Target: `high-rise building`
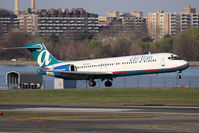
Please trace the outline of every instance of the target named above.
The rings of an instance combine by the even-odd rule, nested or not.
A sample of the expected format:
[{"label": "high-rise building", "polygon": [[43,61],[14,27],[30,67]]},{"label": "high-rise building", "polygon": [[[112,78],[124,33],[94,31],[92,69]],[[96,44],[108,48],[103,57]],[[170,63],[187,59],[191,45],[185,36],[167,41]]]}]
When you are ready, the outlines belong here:
[{"label": "high-rise building", "polygon": [[82,9],[83,8],[77,8],[79,9],[74,9],[70,10],[66,9],[66,10],[59,9],[57,10],[53,9],[47,10],[44,9],[40,10],[35,10],[34,13],[27,14],[18,16],[20,28],[22,31],[30,33],[34,35],[37,34],[41,36],[42,38],[46,38],[54,34],[59,36],[69,32],[85,32],[83,31],[87,30],[90,32],[94,32],[94,33],[98,32],[99,28],[98,23],[98,15],[96,14],[89,13]]},{"label": "high-rise building", "polygon": [[105,25],[110,25],[125,26],[136,27],[145,26],[146,24],[146,20],[143,16],[143,12],[133,12],[132,14],[128,13],[119,13],[118,11],[114,11],[112,12],[108,12],[107,17],[99,17],[99,23],[104,26]]},{"label": "high-rise building", "polygon": [[119,12],[117,11],[112,11],[114,12],[109,11],[107,14],[108,17],[111,18],[119,18]]},{"label": "high-rise building", "polygon": [[160,10],[156,13],[150,13],[148,14],[147,23],[148,27],[147,25],[148,29],[148,35],[152,37],[152,39],[157,40],[158,40],[169,34],[169,13],[164,13],[164,11]]},{"label": "high-rise building", "polygon": [[138,12],[132,12],[131,15],[134,16],[135,16],[135,25],[136,27],[141,26],[147,25],[146,24],[146,18],[144,18],[143,13],[142,11]]},{"label": "high-rise building", "polygon": [[199,14],[197,13],[191,14],[193,13],[189,14],[185,14],[183,13],[181,14],[180,15],[180,31],[182,31],[191,27],[195,27],[199,28]]},{"label": "high-rise building", "polygon": [[27,14],[25,15],[20,15],[18,16],[19,26],[20,31],[26,32],[30,34],[34,35],[38,33],[38,15],[34,14]]},{"label": "high-rise building", "polygon": [[187,7],[189,8],[184,8],[184,9],[183,13],[164,13],[163,11],[159,11],[156,13],[148,13],[147,23],[148,27],[148,34],[152,39],[157,40],[161,39],[162,38],[166,35],[176,35],[180,32],[191,27],[195,27],[199,28],[199,14],[197,13],[195,8]]},{"label": "high-rise building", "polygon": [[13,14],[8,12],[9,11],[4,10],[0,10],[0,40],[3,40],[7,39],[8,33],[16,29],[18,29],[18,23],[17,16]]},{"label": "high-rise building", "polygon": [[180,16],[180,31],[182,31],[190,27],[195,27],[199,28],[199,15],[196,11],[196,8],[193,8],[190,6],[186,8],[184,8],[183,13],[179,14]]},{"label": "high-rise building", "polygon": [[135,18],[137,17],[130,15],[132,14],[126,13],[122,13],[119,18],[122,20],[122,25],[130,26],[134,26],[135,24]]},{"label": "high-rise building", "polygon": [[169,13],[169,35],[174,35],[175,36],[176,35],[181,31],[180,26],[181,25],[180,20],[180,14],[178,13]]},{"label": "high-rise building", "polygon": [[191,21],[192,19],[191,23],[193,27],[195,27],[199,28],[199,14],[197,13],[193,14],[191,14]]},{"label": "high-rise building", "polygon": [[132,12],[132,14],[131,15],[136,17],[143,18],[143,12]]},{"label": "high-rise building", "polygon": [[111,24],[111,20],[107,19],[109,18],[105,16],[106,17],[102,16],[99,16],[98,19],[98,23],[100,27],[105,27],[110,25]]},{"label": "high-rise building", "polygon": [[195,14],[196,12],[196,8],[193,8],[190,6],[186,8],[184,8],[183,13],[186,14]]}]

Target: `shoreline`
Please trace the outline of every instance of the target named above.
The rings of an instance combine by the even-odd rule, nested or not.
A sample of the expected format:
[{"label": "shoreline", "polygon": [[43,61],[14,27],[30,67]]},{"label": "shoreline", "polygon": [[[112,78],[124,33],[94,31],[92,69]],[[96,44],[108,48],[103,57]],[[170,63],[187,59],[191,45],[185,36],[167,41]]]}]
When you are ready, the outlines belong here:
[{"label": "shoreline", "polygon": [[190,66],[199,66],[199,61],[189,61]]},{"label": "shoreline", "polygon": [[[36,61],[12,61],[0,60],[0,65],[38,65]],[[190,66],[199,66],[199,61],[189,61]]]},{"label": "shoreline", "polygon": [[2,61],[1,59],[0,64],[1,65],[38,65],[36,61],[8,61],[4,60]]}]

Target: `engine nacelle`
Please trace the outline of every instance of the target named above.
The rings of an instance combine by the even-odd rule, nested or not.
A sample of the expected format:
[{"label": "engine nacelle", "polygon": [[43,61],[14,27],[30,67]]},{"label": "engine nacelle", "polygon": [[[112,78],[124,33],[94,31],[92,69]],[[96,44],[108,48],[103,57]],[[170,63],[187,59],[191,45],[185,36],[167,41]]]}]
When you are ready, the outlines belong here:
[{"label": "engine nacelle", "polygon": [[74,65],[70,64],[66,64],[68,65],[64,65],[52,68],[48,69],[49,68],[41,68],[37,70],[38,74],[46,75],[59,77],[60,75],[60,73],[58,72],[52,72],[55,71],[72,71],[70,72],[75,71],[77,71],[77,69]]},{"label": "engine nacelle", "polygon": [[77,71],[77,69],[74,65],[70,64],[65,65],[59,66],[54,68],[54,70],[67,71]]}]

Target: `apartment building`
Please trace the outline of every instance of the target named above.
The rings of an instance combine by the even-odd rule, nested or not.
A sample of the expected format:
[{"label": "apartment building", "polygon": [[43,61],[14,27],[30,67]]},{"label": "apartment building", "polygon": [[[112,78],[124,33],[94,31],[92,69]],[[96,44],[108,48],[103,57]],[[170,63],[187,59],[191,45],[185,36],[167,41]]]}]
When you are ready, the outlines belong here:
[{"label": "apartment building", "polygon": [[197,13],[193,14],[191,16],[191,24],[194,28],[195,27],[199,28],[199,14]]},{"label": "apartment building", "polygon": [[180,24],[181,28],[180,26],[180,31],[182,31],[189,28],[190,27],[195,27],[199,28],[199,14],[197,13],[191,14],[187,14],[181,13],[183,14],[180,14],[181,23]]},{"label": "apartment building", "polygon": [[34,35],[38,33],[38,15],[32,14],[27,14],[23,15],[19,15],[18,17],[19,25],[19,30],[23,32],[26,32],[30,34]]},{"label": "apartment building", "polygon": [[1,10],[0,11],[0,40],[4,40],[7,39],[8,33],[14,30],[18,29],[18,21],[17,16],[13,14],[8,12],[9,11]]},{"label": "apartment building", "polygon": [[167,35],[176,35],[180,32],[191,27],[195,27],[199,28],[199,14],[197,13],[195,8],[187,7],[186,9],[185,7],[182,13],[164,13],[164,11],[161,11],[161,10],[156,13],[148,13],[147,21],[148,33],[148,34],[152,39],[157,40],[161,39],[162,38]]},{"label": "apartment building", "polygon": [[143,16],[143,12],[133,12],[132,14],[128,13],[120,13],[116,11],[112,12],[108,12],[106,17],[99,17],[98,20],[100,26],[103,27],[112,25],[123,26],[129,26],[136,27],[145,26],[146,24],[146,20]]},{"label": "apartment building", "polygon": [[98,22],[98,15],[96,14],[89,13],[82,9],[83,8],[77,8],[79,9],[74,9],[70,10],[66,9],[62,9],[54,10],[56,9],[44,10],[46,9],[39,10],[35,10],[32,13],[30,9],[27,14],[23,14],[18,16],[20,28],[20,30],[30,33],[34,35],[37,34],[41,36],[43,38],[47,38],[53,34],[60,36],[69,32],[84,32],[86,29],[87,31],[97,33],[99,29]]},{"label": "apartment building", "polygon": [[137,17],[130,15],[132,14],[126,13],[122,13],[119,18],[122,20],[122,25],[127,26],[135,26],[135,18]]},{"label": "apartment building", "polygon": [[103,27],[101,28],[106,27],[112,25],[112,21],[113,23],[112,19],[111,19],[106,16],[100,16],[99,15],[98,20],[99,27]]},{"label": "apartment building", "polygon": [[119,18],[119,12],[117,11],[108,11],[107,16],[109,18]]},{"label": "apartment building", "polygon": [[131,13],[131,15],[136,17],[143,18],[143,12],[139,12],[135,11]]},{"label": "apartment building", "polygon": [[183,11],[184,14],[195,14],[196,12],[196,8],[193,8],[190,6],[183,9]]},{"label": "apartment building", "polygon": [[143,12],[139,12],[135,11],[130,14],[135,17],[135,26],[137,27],[141,26],[145,26],[146,24],[146,19],[143,15]]},{"label": "apartment building", "polygon": [[152,37],[152,39],[156,40],[160,40],[159,39],[164,37],[164,36],[169,34],[169,13],[164,13],[164,11],[162,10],[160,10],[156,13],[150,13],[148,14],[147,23],[148,31],[148,35]]},{"label": "apartment building", "polygon": [[177,13],[169,13],[169,35],[174,35],[174,36],[178,34],[181,30],[181,26],[179,25],[181,25],[180,21],[181,19],[179,14]]}]

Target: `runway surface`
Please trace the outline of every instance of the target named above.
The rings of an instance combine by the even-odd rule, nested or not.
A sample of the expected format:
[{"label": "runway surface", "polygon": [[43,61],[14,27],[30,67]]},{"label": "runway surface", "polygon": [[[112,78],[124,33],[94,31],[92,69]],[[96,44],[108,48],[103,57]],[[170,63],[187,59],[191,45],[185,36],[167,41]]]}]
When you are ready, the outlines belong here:
[{"label": "runway surface", "polygon": [[[55,132],[96,133],[132,133],[132,132],[139,133],[160,133],[177,132],[183,133],[192,132],[199,133],[199,107],[192,107],[170,106],[97,106],[59,105],[20,105],[0,104],[0,112],[9,113],[30,113],[44,115],[48,114],[55,115],[59,116],[64,114],[63,118],[45,118],[33,119],[11,118],[4,116],[0,116],[0,132]],[[71,118],[66,118],[65,115],[71,115]]]}]

